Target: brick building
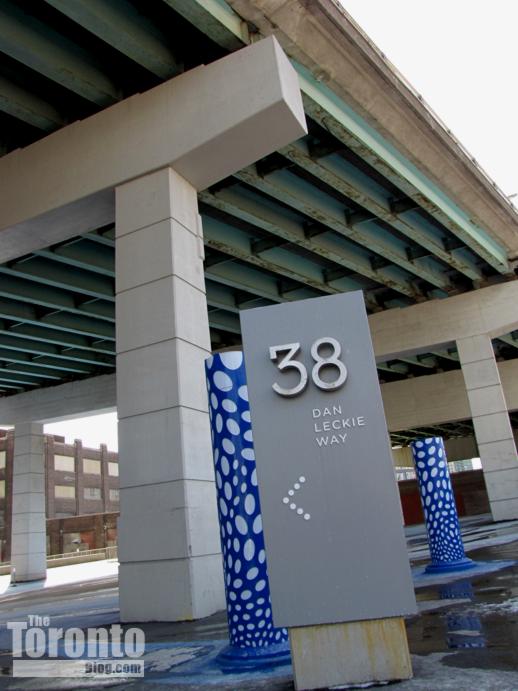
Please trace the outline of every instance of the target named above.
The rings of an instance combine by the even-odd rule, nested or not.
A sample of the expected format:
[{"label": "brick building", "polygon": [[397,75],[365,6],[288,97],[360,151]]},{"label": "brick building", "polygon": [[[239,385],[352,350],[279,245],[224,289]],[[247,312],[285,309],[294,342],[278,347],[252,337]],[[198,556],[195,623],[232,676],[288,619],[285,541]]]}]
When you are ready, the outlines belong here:
[{"label": "brick building", "polygon": [[[67,444],[62,436],[45,435],[45,473],[47,536],[47,554],[56,554],[83,549],[92,549],[116,544],[116,524],[119,508],[118,454],[107,450],[106,444],[96,449],[84,447],[81,440],[75,440],[73,444]],[[8,561],[10,557],[12,502],[12,481],[14,450],[14,434],[10,431],[0,430],[0,521],[1,561]]]}]

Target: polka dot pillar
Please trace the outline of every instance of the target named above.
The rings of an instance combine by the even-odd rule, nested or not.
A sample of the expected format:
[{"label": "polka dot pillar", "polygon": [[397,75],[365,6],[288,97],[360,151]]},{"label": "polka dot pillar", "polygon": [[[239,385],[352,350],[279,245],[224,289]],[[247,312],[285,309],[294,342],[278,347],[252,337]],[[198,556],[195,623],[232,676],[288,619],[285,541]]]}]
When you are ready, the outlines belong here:
[{"label": "polka dot pillar", "polygon": [[230,657],[234,653],[256,658],[288,653],[288,632],[273,625],[262,522],[243,354],[235,351],[215,354],[206,360],[206,370],[221,540],[222,548],[230,642]]},{"label": "polka dot pillar", "polygon": [[411,447],[425,520],[431,558],[431,564],[427,566],[426,572],[452,571],[471,567],[475,564],[465,556],[453,491],[443,441],[441,437],[430,437],[411,441]]}]

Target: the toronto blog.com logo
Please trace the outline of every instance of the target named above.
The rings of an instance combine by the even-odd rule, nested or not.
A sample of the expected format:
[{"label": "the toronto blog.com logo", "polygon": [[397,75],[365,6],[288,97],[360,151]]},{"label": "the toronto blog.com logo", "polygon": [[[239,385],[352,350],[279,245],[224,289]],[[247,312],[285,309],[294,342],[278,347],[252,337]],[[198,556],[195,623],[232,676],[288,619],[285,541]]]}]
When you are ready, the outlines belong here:
[{"label": "the toronto blog.com logo", "polygon": [[76,627],[51,627],[49,617],[32,614],[22,621],[12,621],[7,623],[7,628],[11,631],[13,664],[12,673],[13,677],[84,677],[95,678],[118,677],[144,677],[144,669],[145,635],[141,628],[133,627],[124,630],[119,624],[82,630]]}]

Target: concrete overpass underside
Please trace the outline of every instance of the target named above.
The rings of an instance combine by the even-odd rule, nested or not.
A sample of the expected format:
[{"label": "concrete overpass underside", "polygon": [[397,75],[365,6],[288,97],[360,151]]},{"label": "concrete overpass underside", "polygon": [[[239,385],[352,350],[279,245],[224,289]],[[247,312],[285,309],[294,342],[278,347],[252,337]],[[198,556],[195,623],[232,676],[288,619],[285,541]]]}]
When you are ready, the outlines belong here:
[{"label": "concrete overpass underside", "polygon": [[[20,488],[38,468],[41,421],[115,406],[115,371],[117,379],[121,442],[121,603],[126,618],[202,616],[222,604],[219,576],[205,600],[198,595],[219,564],[217,530],[202,528],[216,513],[197,518],[203,537],[194,556],[183,549],[192,537],[186,533],[154,555],[145,544],[145,520],[130,507],[154,505],[139,468],[137,435],[153,448],[148,468],[155,492],[168,492],[164,507],[189,505],[191,471],[210,494],[213,478],[207,438],[190,459],[183,437],[197,428],[207,432],[206,400],[184,400],[180,372],[189,370],[211,349],[240,345],[239,312],[247,308],[362,289],[370,318],[392,441],[403,443],[422,433],[452,437],[476,435],[495,518],[518,517],[518,465],[508,409],[498,369],[518,361],[518,320],[513,309],[517,299],[518,221],[517,211],[355,24],[332,0],[308,3],[297,0],[165,0],[151,4],[140,0],[48,0],[38,3],[0,1],[0,309],[0,410],[3,422],[17,424]],[[242,87],[224,76],[221,59],[234,53],[275,35],[297,74],[308,130],[287,138],[288,120],[265,104],[256,123],[251,106],[265,88],[262,70],[246,69]],[[177,332],[148,341],[149,284],[162,285],[165,276],[172,277],[168,295]],[[437,381],[439,403],[446,387],[463,398],[449,418],[405,416],[405,400],[422,412]],[[36,519],[21,507],[21,559],[30,578]],[[164,354],[155,355],[167,340],[179,369],[164,377]],[[136,597],[143,576],[155,585],[155,603]],[[185,587],[177,602],[169,603],[168,578],[177,578]],[[153,382],[182,391],[154,400]],[[183,472],[173,472],[167,464],[173,448]],[[149,200],[161,197],[169,213],[160,215]],[[287,68],[275,51],[272,60],[284,79]],[[180,353],[178,341],[189,342],[190,354]],[[146,241],[151,227],[157,229],[155,245]],[[128,311],[128,294],[141,306]],[[196,198],[202,220],[203,236],[196,218]],[[165,270],[158,255],[171,257]],[[177,281],[195,292],[182,294]],[[210,127],[228,118],[218,131]]]}]

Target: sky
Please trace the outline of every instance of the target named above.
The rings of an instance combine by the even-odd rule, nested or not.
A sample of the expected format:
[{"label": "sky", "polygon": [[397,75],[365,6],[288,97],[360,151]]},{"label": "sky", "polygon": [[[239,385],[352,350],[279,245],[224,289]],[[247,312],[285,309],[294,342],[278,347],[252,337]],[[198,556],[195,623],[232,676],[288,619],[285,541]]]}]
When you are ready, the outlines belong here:
[{"label": "sky", "polygon": [[[516,76],[518,64],[518,0],[378,0],[340,0],[347,11],[421,95],[506,195],[518,194],[518,135],[518,93]],[[117,450],[116,413],[83,419],[45,425],[46,432],[65,436],[67,440],[82,439],[84,444],[95,447],[105,442],[110,450]],[[513,202],[518,207],[518,195]]]},{"label": "sky", "polygon": [[340,0],[342,5],[386,56],[408,80],[506,195],[518,194],[518,99],[517,78],[518,56],[518,0],[378,0]]}]

